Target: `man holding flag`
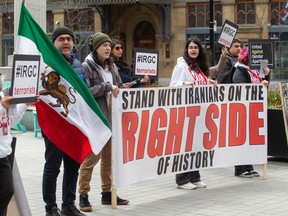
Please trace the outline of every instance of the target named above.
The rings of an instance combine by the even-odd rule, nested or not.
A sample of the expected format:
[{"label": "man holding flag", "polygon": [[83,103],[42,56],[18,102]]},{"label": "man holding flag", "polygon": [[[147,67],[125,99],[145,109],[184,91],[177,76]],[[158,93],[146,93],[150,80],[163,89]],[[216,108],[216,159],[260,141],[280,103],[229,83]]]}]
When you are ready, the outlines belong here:
[{"label": "man holding flag", "polygon": [[[80,164],[92,152],[97,155],[110,138],[111,134],[110,124],[103,114],[86,85],[72,67],[70,55],[73,45],[73,33],[65,28],[54,31],[53,39],[55,46],[36,22],[22,3],[15,54],[36,55],[40,56],[40,77],[38,89],[40,96],[40,101],[36,104],[38,122],[47,140],[57,148],[62,151],[57,157],[61,158],[61,154],[65,154]],[[64,188],[70,186],[65,184],[63,189],[66,189],[70,191],[67,197],[63,193],[62,215],[83,215],[79,211],[75,206],[73,192],[76,188],[76,172],[72,175],[73,182],[70,184],[71,188]],[[53,195],[56,185],[52,184],[46,186],[50,188],[50,200],[46,207],[54,208],[54,214],[48,211],[46,215],[59,215],[59,212],[53,200],[56,199]],[[51,170],[45,169],[57,178],[58,173],[54,166]],[[67,174],[71,180],[71,173],[68,172],[63,181],[67,181]],[[61,50],[56,48],[56,42],[60,44]],[[77,170],[77,163],[73,170]],[[64,173],[67,172],[64,167]],[[71,214],[70,210],[75,213]],[[46,192],[43,192],[44,197]]]},{"label": "man holding flag", "polygon": [[[80,164],[74,160],[68,155],[62,151],[52,142],[48,139],[44,132],[41,132],[44,138],[45,146],[45,161],[44,169],[42,187],[43,199],[46,204],[46,216],[54,216],[59,215],[58,208],[56,202],[56,192],[57,178],[60,171],[60,167],[63,159],[64,170],[62,186],[62,206],[61,215],[78,216],[84,216],[85,214],[81,213],[76,207],[74,203],[75,202],[76,194],[75,196],[76,191],[78,176],[78,171],[80,167]],[[76,59],[71,58],[71,54],[73,47],[74,34],[69,28],[65,27],[59,27],[53,31],[52,40],[57,49],[58,49],[68,62],[81,77],[84,77],[83,69],[80,61]]]}]

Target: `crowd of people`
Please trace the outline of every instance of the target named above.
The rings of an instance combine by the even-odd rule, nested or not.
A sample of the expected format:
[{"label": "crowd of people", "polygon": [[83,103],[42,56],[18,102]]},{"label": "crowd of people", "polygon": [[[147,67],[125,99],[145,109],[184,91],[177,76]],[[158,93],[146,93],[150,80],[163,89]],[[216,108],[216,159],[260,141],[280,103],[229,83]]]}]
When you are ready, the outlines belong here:
[{"label": "crowd of people", "polygon": [[[111,138],[106,144],[98,155],[90,153],[81,165],[62,151],[42,133],[45,145],[45,160],[42,184],[43,199],[45,203],[46,216],[85,216],[84,212],[92,212],[92,205],[89,200],[90,184],[94,167],[100,160],[100,168],[102,195],[101,201],[103,205],[111,204],[112,173],[111,154]],[[112,39],[106,34],[99,32],[93,35],[89,41],[90,53],[82,64],[71,54],[74,44],[74,33],[68,28],[63,26],[53,30],[52,41],[55,46],[86,84],[107,120],[111,123],[111,105],[110,96],[117,97],[121,88],[129,88],[142,87],[149,82],[149,76],[144,76],[137,79],[133,79],[132,68],[125,60],[123,55],[124,45],[122,41],[116,39]],[[221,55],[217,65],[211,67],[208,62],[207,56],[199,39],[190,37],[185,45],[183,55],[178,58],[171,77],[170,86],[188,86],[192,88],[197,85],[216,85],[223,82],[223,78],[233,69],[232,83],[262,83],[268,87],[269,68],[264,68],[265,78],[260,77],[259,71],[249,69],[249,48],[243,46],[240,40],[234,39],[230,48],[223,47]],[[7,206],[13,194],[12,173],[8,157],[11,152],[11,144],[12,138],[9,133],[0,130],[0,192],[0,216],[5,215]],[[11,97],[1,91],[0,96],[1,100],[0,109],[2,116],[9,116],[9,125],[17,123],[21,118],[27,108],[26,104],[10,105]],[[190,171],[176,175],[176,188],[192,190],[198,188],[205,188],[207,183],[201,182],[200,171]],[[235,176],[248,178],[260,176],[251,165],[235,165]],[[56,185],[62,162],[64,170],[63,174],[61,210],[59,209],[56,200]],[[127,205],[129,201],[117,196],[117,205]],[[80,210],[75,206],[77,183],[78,181],[79,205]]]}]

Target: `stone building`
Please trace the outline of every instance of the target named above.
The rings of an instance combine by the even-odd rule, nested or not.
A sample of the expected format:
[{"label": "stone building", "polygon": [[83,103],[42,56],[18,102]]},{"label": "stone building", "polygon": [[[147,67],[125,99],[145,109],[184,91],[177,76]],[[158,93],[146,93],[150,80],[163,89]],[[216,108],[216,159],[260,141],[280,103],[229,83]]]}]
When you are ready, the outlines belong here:
[{"label": "stone building", "polygon": [[[287,58],[288,46],[287,42],[288,38],[288,26],[283,23],[280,16],[281,11],[285,6],[288,1],[264,0],[213,0],[213,18],[215,27],[212,36],[213,42],[213,49],[211,49],[210,39],[211,33],[209,29],[210,25],[210,0],[193,0],[189,1],[181,0],[47,0],[46,27],[47,36],[51,36],[51,33],[55,27],[63,25],[71,27],[75,33],[77,41],[75,51],[80,59],[84,60],[85,56],[89,53],[88,44],[88,40],[89,36],[99,31],[105,32],[113,38],[121,39],[125,44],[125,55],[128,62],[132,64],[133,58],[133,51],[135,47],[140,48],[155,49],[159,51],[159,81],[170,77],[177,58],[182,55],[186,39],[191,36],[197,37],[202,41],[203,45],[210,54],[211,62],[217,62],[220,54],[221,46],[216,43],[224,20],[228,20],[240,26],[236,36],[245,43],[249,39],[269,39],[274,40],[275,50],[275,60],[276,66],[272,73],[272,79],[288,79],[288,62]],[[14,46],[14,35],[13,0],[2,0],[0,3],[0,65],[7,65],[7,56],[13,54]]]}]

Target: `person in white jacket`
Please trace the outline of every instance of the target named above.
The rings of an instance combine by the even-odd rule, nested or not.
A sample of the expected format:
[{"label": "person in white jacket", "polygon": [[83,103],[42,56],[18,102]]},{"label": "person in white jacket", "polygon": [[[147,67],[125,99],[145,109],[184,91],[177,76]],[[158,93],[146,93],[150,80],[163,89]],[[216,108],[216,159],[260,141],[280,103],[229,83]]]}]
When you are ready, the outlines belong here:
[{"label": "person in white jacket", "polygon": [[[0,93],[0,215],[6,215],[6,210],[11,198],[14,194],[12,174],[12,168],[9,161],[8,157],[12,151],[11,143],[12,141],[12,137],[10,133],[10,128],[18,123],[21,119],[25,112],[27,108],[30,104],[10,104],[10,100],[14,97],[7,95],[6,96],[2,90]],[[3,88],[1,84],[0,90]]]},{"label": "person in white jacket", "polygon": [[[200,41],[196,38],[189,38],[186,44],[183,56],[177,59],[177,63],[173,70],[171,79],[170,86],[189,86],[193,87],[195,85],[205,85],[212,84],[216,86],[217,82],[209,78],[209,75],[213,74],[215,76],[219,70],[223,67],[227,50],[226,48],[222,49],[221,63],[214,67],[209,68],[207,60],[206,54],[203,49]],[[201,181],[199,171],[191,171],[183,173],[176,174],[176,180],[177,188],[181,189],[185,189],[192,190],[198,188],[205,188],[206,184]]]}]

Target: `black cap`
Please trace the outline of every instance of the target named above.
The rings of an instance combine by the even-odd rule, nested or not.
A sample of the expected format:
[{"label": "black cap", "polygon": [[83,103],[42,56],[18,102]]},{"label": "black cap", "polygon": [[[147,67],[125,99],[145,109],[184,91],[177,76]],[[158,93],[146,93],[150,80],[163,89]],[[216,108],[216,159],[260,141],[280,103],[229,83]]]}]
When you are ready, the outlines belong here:
[{"label": "black cap", "polygon": [[52,40],[53,44],[54,42],[58,36],[62,35],[63,34],[69,34],[73,39],[74,41],[74,35],[73,33],[68,27],[62,26],[63,27],[59,27],[54,30],[52,34]]}]

